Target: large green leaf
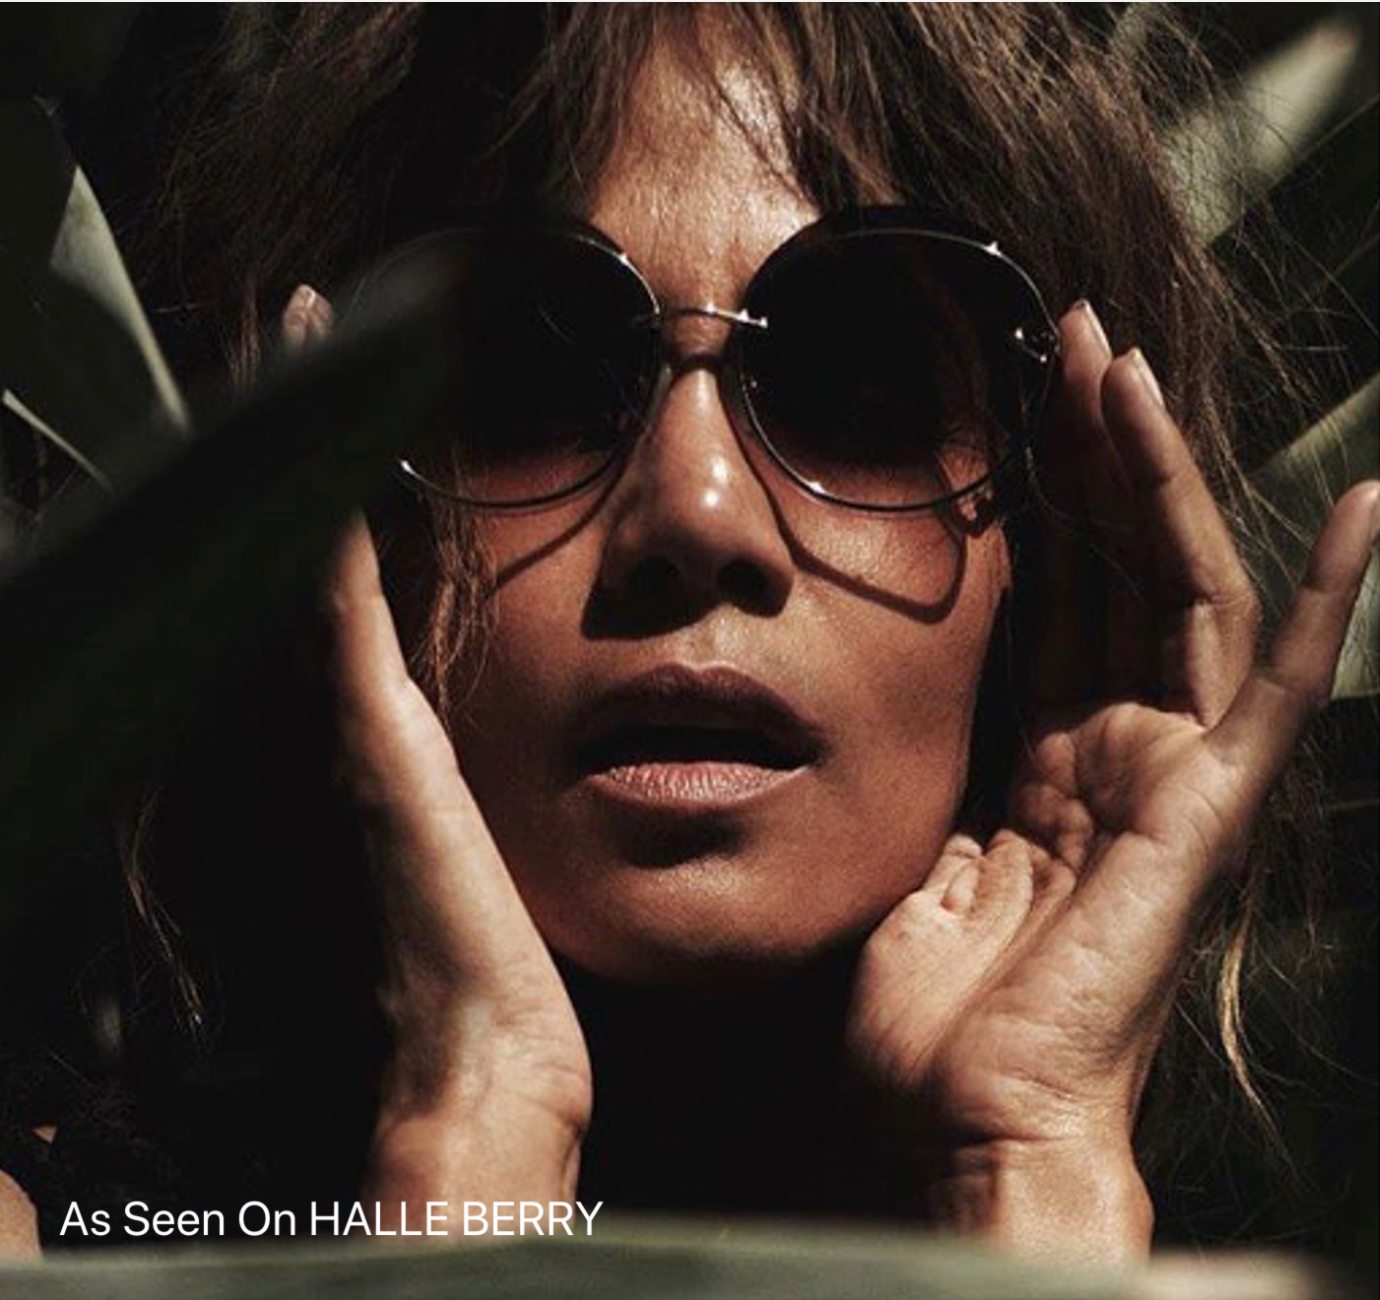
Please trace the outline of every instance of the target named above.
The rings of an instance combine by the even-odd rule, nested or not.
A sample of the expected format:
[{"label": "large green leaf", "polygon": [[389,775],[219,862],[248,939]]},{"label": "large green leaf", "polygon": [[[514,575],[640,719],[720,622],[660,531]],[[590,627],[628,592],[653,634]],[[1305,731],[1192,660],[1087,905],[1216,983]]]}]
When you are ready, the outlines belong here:
[{"label": "large green leaf", "polygon": [[[1375,219],[1380,175],[1380,111],[1371,88],[1365,103],[1355,104],[1361,59],[1373,61],[1374,15],[1360,6],[1328,7],[1311,19],[1297,7],[1285,17],[1284,39],[1244,63],[1225,103],[1195,107],[1171,134],[1170,145],[1192,210],[1226,275],[1262,307],[1299,382],[1294,399],[1246,391],[1243,450],[1272,523],[1273,556],[1259,556],[1276,609],[1286,601],[1333,501],[1353,482],[1380,472],[1375,455],[1380,433],[1376,410],[1377,302],[1380,298]],[[1338,696],[1369,695],[1376,687],[1377,574],[1372,564],[1335,684]],[[1249,44],[1255,6],[1208,7],[1227,34]],[[1243,368],[1247,388],[1256,369]],[[1233,14],[1251,12],[1233,26]]]},{"label": "large green leaf", "polygon": [[131,4],[51,3],[28,3],[0,5],[0,96],[55,95],[74,89],[90,89],[99,83],[119,54],[140,5]]},{"label": "large green leaf", "polygon": [[912,1229],[713,1217],[691,1218],[623,1214],[607,1208],[597,1215],[591,1238],[476,1239],[461,1246],[421,1248],[358,1241],[332,1251],[323,1242],[299,1247],[159,1255],[110,1252],[0,1270],[0,1298],[37,1300],[253,1300],[330,1294],[343,1300],[450,1300],[578,1300],[863,1300],[1243,1300],[1341,1300],[1363,1294],[1322,1263],[1272,1254],[1161,1254],[1146,1267],[1113,1269],[1021,1261]]},{"label": "large green leaf", "polygon": [[[1278,564],[1260,567],[1273,579],[1272,601],[1276,608],[1282,607],[1303,567],[1313,539],[1320,531],[1333,501],[1351,484],[1365,478],[1380,478],[1380,376],[1374,378],[1344,403],[1276,455],[1254,477],[1254,484],[1272,511],[1272,537]],[[1377,669],[1377,636],[1380,632],[1380,562],[1372,560],[1339,667],[1335,688],[1338,698],[1373,694],[1380,679]]]},{"label": "large green leaf", "polygon": [[1331,1271],[1318,1265],[1257,1255],[1206,1260],[1167,1256],[1146,1269],[1118,1271],[1016,1261],[957,1243],[928,1238],[910,1228],[844,1227],[815,1224],[619,1215],[607,1208],[597,1216],[592,1237],[473,1241],[461,1247],[410,1249],[355,1242],[350,1249],[300,1248],[159,1256],[102,1252],[99,1257],[0,1270],[0,1297],[30,1300],[195,1300],[263,1300],[324,1294],[344,1298],[506,1300],[729,1300],[1123,1300],[1228,1300],[1232,1297],[1337,1297],[1351,1294]]},{"label": "large green leaf", "polygon": [[1261,306],[1299,379],[1303,403],[1253,399],[1245,452],[1254,463],[1265,459],[1354,393],[1380,366],[1376,314],[1378,293],[1375,203],[1380,177],[1380,106],[1373,100],[1330,133],[1294,169],[1213,244],[1213,252],[1227,276]]},{"label": "large green leaf", "polygon": [[[174,449],[155,447],[152,460],[115,500],[91,499],[67,518],[50,522],[48,548],[0,586],[0,628],[24,630],[0,640],[0,862],[4,867],[0,919],[14,925],[60,887],[62,851],[82,819],[139,760],[157,751],[190,695],[302,586],[347,509],[364,498],[401,450],[436,419],[448,375],[444,289],[417,285],[411,301],[371,327],[351,329],[303,365],[280,373],[198,439]],[[33,861],[46,864],[42,873],[20,869]]]},{"label": "large green leaf", "polygon": [[[1326,134],[1312,149],[1291,158],[1292,166],[1279,172],[1273,185],[1261,197],[1269,202],[1243,212],[1237,221],[1214,241],[1214,250],[1233,280],[1268,302],[1289,304],[1317,296],[1316,285],[1334,269],[1354,256],[1356,249],[1374,234],[1376,194],[1380,181],[1380,104],[1373,98]],[[1240,252],[1256,249],[1271,240],[1272,257],[1267,267]]]},{"label": "large green leaf", "polygon": [[178,437],[186,422],[182,401],[132,287],[101,209],[83,174],[70,157],[50,113],[36,101],[0,101],[0,175],[23,177],[25,183],[9,187],[0,202],[0,389],[5,405],[74,459],[87,472],[106,485],[119,479],[127,438],[138,429],[144,439]]},{"label": "large green leaf", "polygon": [[[1357,23],[1330,7],[1318,7],[1318,17],[1246,66],[1223,101],[1191,107],[1167,134],[1166,146],[1191,214],[1202,236],[1210,242],[1232,226],[1249,206],[1293,169],[1301,155],[1321,132],[1342,102],[1364,42]],[[1231,6],[1211,6],[1213,19],[1237,37],[1242,29],[1229,27]],[[1128,21],[1133,31],[1141,20],[1133,5]],[[1279,6],[1298,13],[1302,6]]]}]

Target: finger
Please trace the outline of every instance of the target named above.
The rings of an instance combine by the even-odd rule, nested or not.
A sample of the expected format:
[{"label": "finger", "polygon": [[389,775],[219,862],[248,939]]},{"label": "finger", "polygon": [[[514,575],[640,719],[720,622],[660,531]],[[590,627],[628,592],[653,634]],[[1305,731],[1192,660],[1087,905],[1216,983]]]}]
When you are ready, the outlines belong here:
[{"label": "finger", "polygon": [[412,683],[383,588],[376,550],[363,515],[355,512],[335,542],[319,587],[319,604],[330,628],[330,654],[333,681],[346,702],[358,709],[385,702],[385,696],[404,689]]},{"label": "finger", "polygon": [[1103,382],[1103,408],[1109,431],[1117,443],[1133,489],[1140,501],[1145,533],[1145,561],[1152,584],[1163,707],[1192,714],[1210,726],[1221,717],[1251,665],[1259,618],[1255,593],[1226,524],[1180,430],[1164,406],[1157,382],[1140,352],[1135,349],[1109,365]]},{"label": "finger", "polygon": [[[327,675],[334,692],[339,736],[356,796],[372,806],[392,808],[399,798],[454,802],[452,783],[459,779],[451,746],[441,743],[439,726],[409,672],[384,589],[376,550],[365,517],[356,511],[347,522],[329,552],[317,590],[318,607],[326,630]],[[282,343],[289,352],[302,351],[326,340],[334,320],[330,301],[306,283],[295,290],[285,307],[281,322]],[[397,742],[402,735],[411,735],[410,748],[400,748]]]},{"label": "finger", "polygon": [[1061,913],[1077,882],[1076,873],[1066,864],[1047,855],[1036,863],[1033,878],[1033,898],[1027,927],[1032,935],[1038,934],[1047,924]]},{"label": "finger", "polygon": [[324,297],[314,291],[306,309],[307,325],[307,344],[323,342],[329,335],[334,325],[334,313],[330,302]]},{"label": "finger", "polygon": [[1372,481],[1352,487],[1338,502],[1311,554],[1305,575],[1264,662],[1251,673],[1209,741],[1216,751],[1250,777],[1245,797],[1253,808],[1285,765],[1304,725],[1329,702],[1337,664],[1372,549],[1380,532],[1380,483]]},{"label": "finger", "polygon": [[363,813],[400,823],[422,815],[424,809],[468,808],[468,795],[461,796],[457,760],[442,727],[409,672],[383,587],[375,548],[364,516],[355,514],[337,539],[318,587],[318,606],[325,631],[325,674],[331,689],[340,758],[347,785]]},{"label": "finger", "polygon": [[1041,461],[1040,482],[1046,509],[1040,540],[1041,637],[1034,649],[1030,687],[1033,705],[1041,709],[1057,709],[1084,697],[1100,658],[1089,560],[1091,535],[1084,497],[1075,469],[1084,437],[1080,427],[1088,417],[1090,384],[1095,389],[1111,353],[1094,316],[1080,305],[1066,313],[1060,323],[1062,362],[1046,425],[1046,449]]},{"label": "finger", "polygon": [[[545,960],[523,962],[520,955],[544,954],[545,948],[465,780],[444,727],[410,674],[383,585],[377,553],[365,517],[356,511],[334,544],[318,587],[318,604],[327,632],[326,666],[334,697],[340,762],[345,780],[363,821],[369,857],[388,931],[393,963],[422,962],[433,979],[444,976],[466,991],[500,993],[533,981],[542,986],[556,978]],[[325,340],[334,322],[329,301],[305,284],[291,297],[281,323],[284,346],[293,351]]]},{"label": "finger", "polygon": [[[372,710],[384,704],[389,696],[410,690],[412,683],[384,591],[376,551],[363,514],[353,514],[333,544],[317,591],[320,608],[330,629],[328,652],[330,674],[341,703],[349,710]],[[330,301],[308,284],[301,284],[291,295],[281,317],[282,342],[288,352],[297,352],[325,341],[335,321]]]},{"label": "finger", "polygon": [[1012,939],[1029,912],[1033,891],[1033,870],[1030,847],[1018,835],[996,836],[985,854],[971,861],[953,878],[940,904],[947,910],[965,916],[972,923],[994,931],[1002,931],[1005,943]]},{"label": "finger", "polygon": [[285,350],[293,352],[326,339],[333,325],[333,310],[328,300],[311,286],[303,284],[294,291],[284,309],[281,321],[281,336]]},{"label": "finger", "polygon": [[981,845],[968,835],[956,834],[947,841],[939,857],[920,886],[921,891],[943,895],[953,879],[962,868],[982,855]]},{"label": "finger", "polygon": [[522,976],[518,955],[544,953],[541,940],[460,769],[450,740],[418,686],[411,680],[382,586],[376,553],[365,521],[357,514],[341,535],[321,590],[332,633],[330,673],[336,692],[341,761],[347,786],[360,813],[372,869],[398,961],[418,961],[452,987],[474,992],[510,990]]},{"label": "finger", "polygon": [[[351,517],[333,545],[318,588],[319,606],[330,629],[328,651],[332,679],[344,700],[356,709],[377,698],[380,690],[396,691],[406,688],[410,680],[383,589],[376,552],[363,515],[356,513]],[[325,340],[333,326],[333,312],[328,299],[304,283],[290,297],[280,320],[284,349],[295,353]]]},{"label": "finger", "polygon": [[[1209,888],[1222,868],[1234,862],[1269,788],[1287,762],[1304,724],[1327,702],[1336,665],[1380,521],[1380,482],[1354,487],[1337,506],[1313,551],[1303,582],[1263,664],[1248,677],[1218,725],[1206,734],[1201,761],[1158,802],[1158,811],[1112,841],[1104,856],[1072,893],[1066,914],[1073,928],[1062,932],[1095,937],[1088,951],[1088,968],[1097,972],[1098,997],[1138,1010],[1126,1022],[1131,1025],[1171,987]],[[1137,935],[1134,950],[1096,936]]]},{"label": "finger", "polygon": [[1028,913],[1011,948],[1008,960],[1014,962],[1019,961],[1024,953],[1036,946],[1047,928],[1058,921],[1065,911],[1077,885],[1077,875],[1068,865],[1032,846],[1031,898]]},{"label": "finger", "polygon": [[1102,658],[1095,682],[1084,683],[1085,694],[1095,690],[1108,697],[1140,698],[1153,679],[1152,626],[1148,603],[1136,580],[1144,567],[1139,505],[1103,414],[1102,385],[1113,355],[1103,328],[1090,303],[1065,317],[1064,334],[1070,360],[1066,384],[1072,416],[1069,424],[1076,440],[1074,457],[1085,513],[1092,527],[1089,564],[1101,592]]},{"label": "finger", "polygon": [[1080,494],[1091,519],[1114,536],[1132,532],[1126,514],[1132,503],[1129,483],[1119,455],[1107,432],[1102,411],[1101,385],[1113,356],[1102,325],[1090,303],[1080,303],[1063,318],[1060,327],[1065,353],[1062,411],[1066,414],[1071,450],[1075,453]]}]

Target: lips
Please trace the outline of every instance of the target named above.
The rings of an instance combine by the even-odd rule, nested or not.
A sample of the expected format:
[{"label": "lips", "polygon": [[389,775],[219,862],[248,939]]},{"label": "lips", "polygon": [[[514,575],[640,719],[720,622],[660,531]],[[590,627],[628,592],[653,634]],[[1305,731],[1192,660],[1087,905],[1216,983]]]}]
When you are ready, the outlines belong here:
[{"label": "lips", "polygon": [[735,802],[761,791],[820,759],[825,747],[818,729],[803,719],[779,694],[739,670],[727,667],[695,668],[671,664],[627,681],[596,697],[580,712],[573,729],[575,766],[581,776],[599,779],[635,799],[655,803],[691,805]]},{"label": "lips", "polygon": [[652,764],[732,763],[775,769],[787,769],[801,765],[801,761],[788,746],[779,744],[771,737],[749,727],[647,722],[634,723],[617,729],[589,747],[585,760],[592,771]]}]

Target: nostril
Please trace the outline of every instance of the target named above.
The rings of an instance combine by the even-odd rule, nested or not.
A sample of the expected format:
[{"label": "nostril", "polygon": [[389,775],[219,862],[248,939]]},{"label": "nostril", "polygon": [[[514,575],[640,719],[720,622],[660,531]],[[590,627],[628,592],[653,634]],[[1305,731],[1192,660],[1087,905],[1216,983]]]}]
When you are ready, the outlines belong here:
[{"label": "nostril", "polygon": [[719,567],[712,583],[696,582],[694,573],[667,556],[645,556],[624,573],[619,581],[608,586],[604,595],[625,610],[635,610],[659,623],[672,618],[697,617],[704,609],[722,602],[732,604],[750,613],[769,614],[779,609],[782,599],[778,587],[758,565],[746,560],[731,561]]},{"label": "nostril", "polygon": [[719,572],[718,581],[721,594],[729,602],[748,612],[761,613],[774,612],[781,602],[776,586],[760,566],[744,560],[736,560],[724,565]]},{"label": "nostril", "polygon": [[689,625],[702,616],[717,600],[710,592],[688,588],[685,575],[676,563],[664,556],[645,556],[624,571],[606,577],[597,588],[585,615],[585,632],[591,636],[646,636],[664,633]]},{"label": "nostril", "polygon": [[628,602],[652,605],[663,602],[675,594],[682,584],[682,578],[678,568],[672,561],[664,557],[650,556],[635,564],[624,577],[619,595]]}]

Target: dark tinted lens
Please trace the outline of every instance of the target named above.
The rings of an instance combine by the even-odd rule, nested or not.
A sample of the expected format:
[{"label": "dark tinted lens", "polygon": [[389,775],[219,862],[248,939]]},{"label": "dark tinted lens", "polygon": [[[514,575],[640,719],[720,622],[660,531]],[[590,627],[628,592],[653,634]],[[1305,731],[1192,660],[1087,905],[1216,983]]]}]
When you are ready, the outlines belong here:
[{"label": "dark tinted lens", "polygon": [[755,285],[749,310],[767,319],[768,329],[743,335],[748,402],[767,443],[792,471],[826,493],[861,505],[900,506],[927,504],[976,484],[1007,456],[1024,423],[1022,361],[1013,334],[1032,305],[1015,270],[975,244],[904,232],[879,231],[841,235],[784,258]]},{"label": "dark tinted lens", "polygon": [[654,335],[638,322],[653,308],[638,278],[607,249],[575,237],[507,231],[452,235],[430,251],[456,279],[454,408],[445,435],[409,452],[408,463],[426,482],[458,497],[489,504],[522,504],[556,496],[588,482],[611,463],[634,430],[645,400]]}]

